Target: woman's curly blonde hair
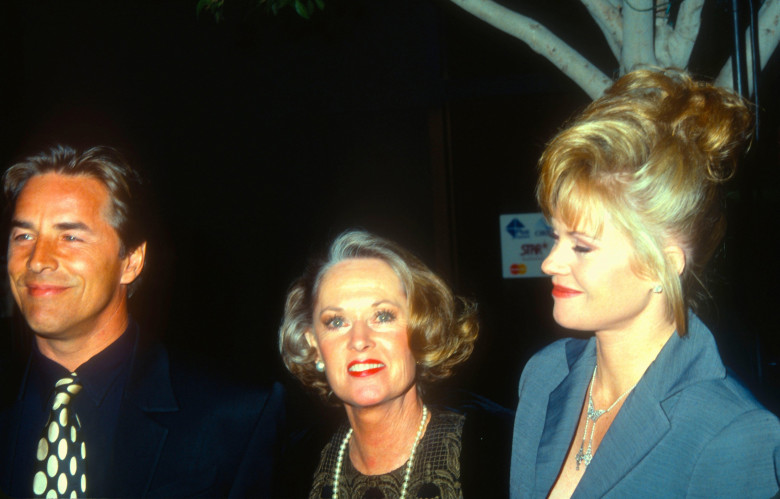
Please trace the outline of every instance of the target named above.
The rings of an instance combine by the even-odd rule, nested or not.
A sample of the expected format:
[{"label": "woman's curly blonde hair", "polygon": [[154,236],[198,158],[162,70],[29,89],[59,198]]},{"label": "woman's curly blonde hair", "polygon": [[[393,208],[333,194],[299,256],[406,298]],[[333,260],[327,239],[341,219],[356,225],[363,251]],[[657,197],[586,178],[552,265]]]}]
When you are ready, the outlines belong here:
[{"label": "woman's curly blonde hair", "polygon": [[279,332],[279,347],[282,358],[289,371],[299,379],[303,385],[313,390],[326,400],[330,390],[325,375],[315,369],[316,351],[305,338],[305,333],[313,330],[313,309],[323,277],[333,265],[348,259],[376,258],[388,264],[400,279],[407,297],[409,312],[408,330],[409,346],[417,363],[417,386],[423,386],[451,376],[455,367],[467,360],[473,350],[479,327],[475,304],[453,295],[447,284],[417,258],[396,244],[367,232],[353,230],[342,233],[331,244],[327,257],[313,262],[302,276],[293,283],[287,295],[284,316]]},{"label": "woman's curly blonde hair", "polygon": [[[700,275],[724,236],[726,223],[722,204],[722,184],[734,176],[737,161],[752,132],[751,110],[743,99],[728,90],[694,80],[681,70],[636,70],[622,77],[600,98],[592,103],[549,143],[539,162],[540,175],[537,185],[537,198],[545,216],[557,218],[571,228],[586,227],[598,235],[607,217],[632,241],[634,249],[633,268],[636,274],[659,280],[667,297],[669,319],[674,321],[681,336],[687,332],[687,309],[697,307],[696,298],[707,294]],[[665,250],[671,240],[685,252],[685,266],[681,276]]]}]

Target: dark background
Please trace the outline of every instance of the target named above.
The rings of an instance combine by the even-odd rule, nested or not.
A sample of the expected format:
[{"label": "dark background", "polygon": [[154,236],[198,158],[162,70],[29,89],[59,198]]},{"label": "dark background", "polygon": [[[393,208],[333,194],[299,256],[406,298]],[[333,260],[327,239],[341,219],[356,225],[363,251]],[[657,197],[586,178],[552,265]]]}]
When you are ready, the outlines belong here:
[{"label": "dark background", "polygon": [[[276,333],[288,284],[303,271],[306,260],[345,228],[363,228],[400,242],[445,277],[458,293],[479,301],[483,328],[475,355],[449,385],[472,389],[510,408],[516,404],[516,384],[526,359],[562,333],[551,320],[550,284],[546,279],[502,280],[498,224],[499,214],[537,211],[533,195],[536,158],[559,124],[589,102],[589,98],[554,67],[518,41],[486,25],[443,0],[334,0],[311,22],[287,12],[275,17],[227,1],[223,23],[195,13],[195,0],[116,2],[101,0],[5,1],[0,16],[0,161],[3,166],[59,141],[81,147],[103,144],[120,147],[147,177],[155,216],[143,286],[133,301],[134,316],[176,348],[193,352],[250,379],[288,378],[277,355]],[[762,77],[762,136],[729,196],[730,235],[716,262],[707,322],[713,326],[727,362],[763,397],[777,389],[778,340],[768,317],[778,298],[774,236],[778,210],[778,57],[776,53]],[[506,2],[545,23],[611,75],[618,67],[584,8],[574,0]],[[724,2],[710,1],[690,68],[697,74],[713,77],[728,56],[730,25]]]}]

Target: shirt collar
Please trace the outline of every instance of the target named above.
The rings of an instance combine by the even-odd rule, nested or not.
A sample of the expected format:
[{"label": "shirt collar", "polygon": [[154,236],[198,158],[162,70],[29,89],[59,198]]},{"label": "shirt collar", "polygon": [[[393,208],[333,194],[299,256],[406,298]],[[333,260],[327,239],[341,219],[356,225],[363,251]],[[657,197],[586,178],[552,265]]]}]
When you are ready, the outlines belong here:
[{"label": "shirt collar", "polygon": [[[77,368],[76,372],[83,387],[83,391],[96,405],[100,405],[110,388],[120,375],[129,365],[138,335],[138,329],[132,319],[123,334],[107,347]],[[31,388],[41,395],[42,404],[46,404],[56,381],[71,374],[68,370],[59,364],[45,357],[38,348],[36,342],[33,342],[31,373]]]}]

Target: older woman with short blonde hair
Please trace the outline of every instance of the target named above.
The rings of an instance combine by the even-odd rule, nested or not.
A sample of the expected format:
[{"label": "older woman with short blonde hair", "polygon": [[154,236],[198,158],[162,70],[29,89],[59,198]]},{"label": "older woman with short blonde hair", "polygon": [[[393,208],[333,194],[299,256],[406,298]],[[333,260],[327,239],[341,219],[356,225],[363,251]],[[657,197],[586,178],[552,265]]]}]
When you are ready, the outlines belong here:
[{"label": "older woman with short blonde hair", "polygon": [[316,349],[306,341],[305,333],[312,328],[312,310],[323,276],[335,265],[346,260],[375,258],[383,261],[391,267],[400,280],[409,300],[409,343],[418,364],[417,377],[422,386],[449,377],[457,366],[467,360],[473,350],[479,327],[476,305],[462,298],[456,298],[445,282],[413,255],[394,243],[366,232],[353,230],[341,234],[331,245],[326,258],[310,265],[305,274],[294,282],[287,295],[284,318],[280,331],[280,352],[287,368],[305,385],[326,399],[330,391],[324,373],[317,371],[315,364]]},{"label": "older woman with short blonde hair", "polygon": [[[306,386],[328,402],[344,406],[347,419],[323,448],[308,497],[387,497],[462,497],[469,483],[465,475],[476,476],[474,491],[506,490],[506,484],[493,479],[483,484],[504,467],[493,465],[480,449],[463,449],[463,434],[472,434],[482,441],[487,434],[467,414],[431,405],[425,400],[430,386],[448,376],[471,355],[478,332],[476,305],[453,295],[446,283],[414,256],[396,244],[364,231],[348,231],[335,238],[325,258],[314,261],[289,290],[280,332],[280,351],[286,367]],[[494,471],[482,474],[483,467],[461,468],[468,458]]]}]

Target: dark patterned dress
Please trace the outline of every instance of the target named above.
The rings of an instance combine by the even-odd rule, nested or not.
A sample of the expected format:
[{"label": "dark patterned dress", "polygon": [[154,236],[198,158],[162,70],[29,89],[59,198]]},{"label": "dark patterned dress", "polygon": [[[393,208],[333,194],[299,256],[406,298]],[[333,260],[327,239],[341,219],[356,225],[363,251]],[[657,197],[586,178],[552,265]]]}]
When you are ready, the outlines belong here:
[{"label": "dark patterned dress", "polygon": [[[446,499],[463,497],[460,479],[461,436],[465,419],[464,415],[446,411],[432,410],[431,419],[416,452],[406,498]],[[406,470],[406,464],[384,475],[364,475],[355,469],[349,458],[344,456],[339,483],[339,497],[353,499],[391,499],[400,497],[401,491]],[[320,462],[314,476],[314,482],[309,499],[331,498],[333,491],[333,477],[340,445],[349,428],[348,425],[342,425],[322,451]]]}]

